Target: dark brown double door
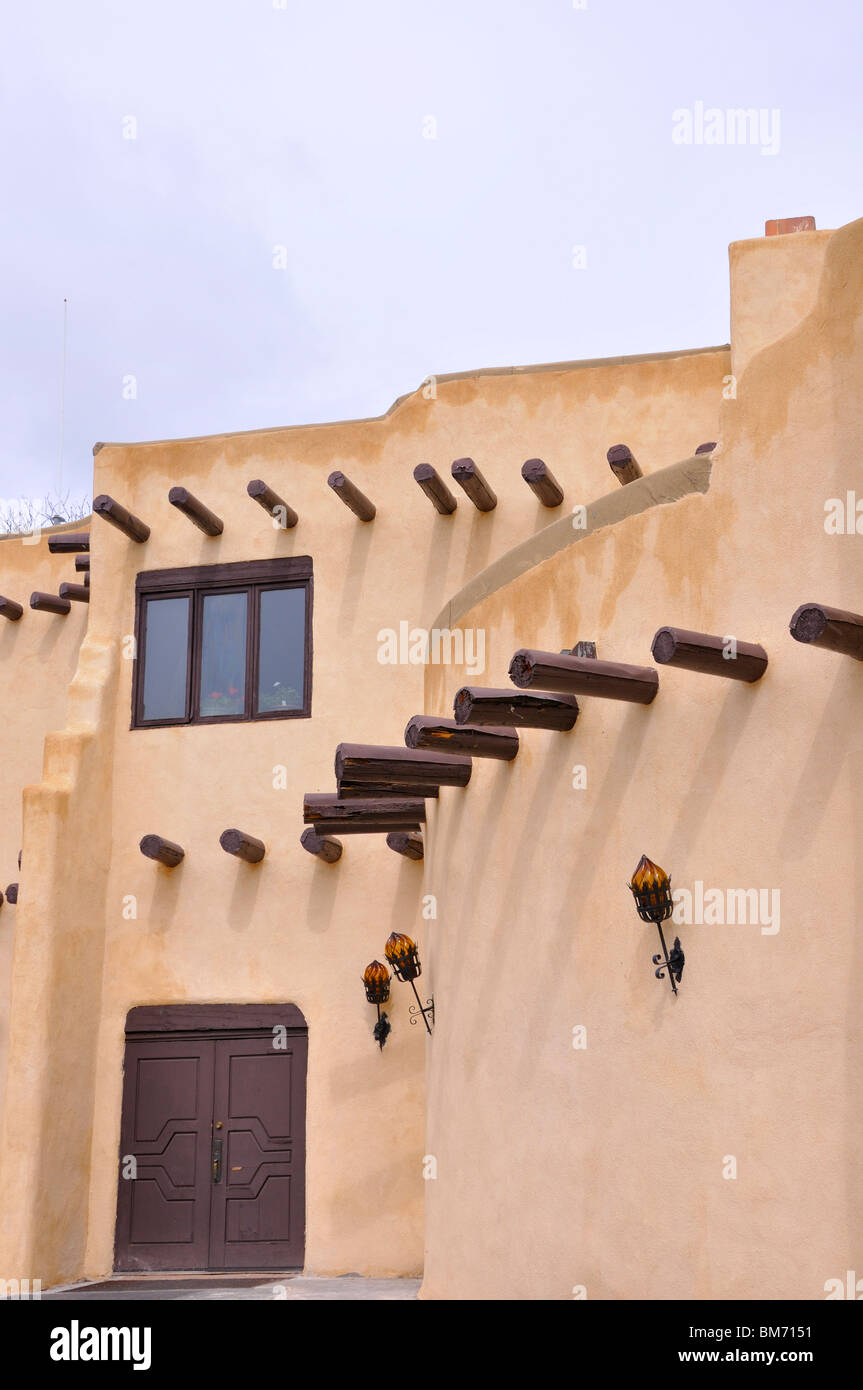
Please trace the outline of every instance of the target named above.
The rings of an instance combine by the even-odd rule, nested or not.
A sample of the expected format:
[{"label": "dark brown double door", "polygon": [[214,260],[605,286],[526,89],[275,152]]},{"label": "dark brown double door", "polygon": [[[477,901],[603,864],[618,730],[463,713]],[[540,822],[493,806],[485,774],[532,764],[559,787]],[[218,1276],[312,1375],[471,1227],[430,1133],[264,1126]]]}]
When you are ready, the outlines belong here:
[{"label": "dark brown double door", "polygon": [[118,1270],[285,1270],[302,1267],[304,1252],[304,1171],[307,1040],[306,1031],[280,1024],[263,1029],[191,1032],[127,1037],[124,1083],[115,1264]]}]

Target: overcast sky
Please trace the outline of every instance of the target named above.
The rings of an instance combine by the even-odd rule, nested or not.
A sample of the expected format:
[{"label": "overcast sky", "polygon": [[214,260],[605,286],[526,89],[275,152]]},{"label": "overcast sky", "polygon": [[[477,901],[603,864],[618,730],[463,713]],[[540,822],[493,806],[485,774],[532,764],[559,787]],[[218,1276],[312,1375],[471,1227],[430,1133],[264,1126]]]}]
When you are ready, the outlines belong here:
[{"label": "overcast sky", "polygon": [[[818,227],[834,227],[863,214],[860,0],[700,0],[363,0],[42,0],[5,7],[0,72],[3,276],[0,498],[58,487],[64,296],[69,301],[62,489],[89,492],[93,442],[155,439],[379,414],[430,373],[711,345],[728,341],[727,244],[763,233],[766,218],[814,214]],[[754,108],[766,114],[758,139],[734,145],[714,116],[709,144],[700,111]]]}]

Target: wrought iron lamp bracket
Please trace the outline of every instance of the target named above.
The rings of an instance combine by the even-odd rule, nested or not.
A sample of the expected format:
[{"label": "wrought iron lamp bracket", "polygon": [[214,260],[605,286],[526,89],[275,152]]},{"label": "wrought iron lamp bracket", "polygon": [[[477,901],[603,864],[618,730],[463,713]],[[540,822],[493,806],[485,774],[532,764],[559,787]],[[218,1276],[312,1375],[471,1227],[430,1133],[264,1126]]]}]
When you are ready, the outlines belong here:
[{"label": "wrought iron lamp bracket", "polygon": [[432,1031],[426,1015],[430,1016],[432,1025],[434,1024],[434,998],[428,999],[425,1007],[422,1006],[418,995],[417,996],[417,1004],[409,1006],[410,1024],[417,1024],[421,1016],[430,1035]]}]

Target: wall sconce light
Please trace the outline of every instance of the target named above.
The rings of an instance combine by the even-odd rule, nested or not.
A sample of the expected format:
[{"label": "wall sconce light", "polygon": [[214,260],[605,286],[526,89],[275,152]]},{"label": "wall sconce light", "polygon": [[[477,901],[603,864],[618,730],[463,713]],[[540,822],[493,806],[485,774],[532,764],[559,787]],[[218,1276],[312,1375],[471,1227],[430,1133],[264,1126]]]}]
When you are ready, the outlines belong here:
[{"label": "wall sconce light", "polygon": [[381,1004],[388,1001],[390,994],[390,973],[381,962],[374,960],[365,969],[363,979],[367,1000],[377,1006],[377,1022],[373,1031],[373,1035],[381,1050],[391,1030],[391,1026],[386,1013],[381,1013]]},{"label": "wall sconce light", "polygon": [[434,1019],[434,1002],[431,998],[423,1008],[414,981],[422,973],[416,945],[410,938],[403,934],[392,932],[385,945],[385,954],[398,980],[411,983],[417,1002],[416,1006],[410,1006],[410,1023],[415,1024],[421,1014],[428,1033],[432,1032],[427,1015]]},{"label": "wall sconce light", "polygon": [[638,915],[643,920],[657,924],[663,953],[652,956],[656,978],[662,979],[667,968],[672,991],[677,994],[676,982],[680,983],[685,961],[679,938],[675,937],[673,948],[669,955],[660,922],[672,916],[673,908],[670,879],[666,872],[643,855],[637,867],[629,886],[634,896]]}]

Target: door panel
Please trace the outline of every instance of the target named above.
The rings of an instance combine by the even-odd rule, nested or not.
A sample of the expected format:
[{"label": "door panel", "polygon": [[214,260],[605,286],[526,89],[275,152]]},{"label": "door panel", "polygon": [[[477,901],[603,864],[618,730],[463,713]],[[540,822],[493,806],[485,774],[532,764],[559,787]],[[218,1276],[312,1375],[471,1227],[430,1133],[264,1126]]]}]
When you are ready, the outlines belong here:
[{"label": "door panel", "polygon": [[[274,1031],[269,1029],[224,1037],[168,1034],[159,1038],[126,1040],[115,1266],[118,1271],[224,1269],[284,1270],[302,1267],[304,1258],[306,1033],[279,1031],[286,1047],[274,1047]],[[134,1159],[138,1176],[121,1176]]]},{"label": "door panel", "polygon": [[275,1047],[272,1031],[255,1038],[218,1040],[216,1046],[214,1119],[224,1143],[221,1181],[213,1185],[210,1258],[212,1268],[288,1269],[302,1266],[304,1245],[304,1186],[306,1037],[287,1036],[285,1049]]},{"label": "door panel", "polygon": [[[201,1269],[207,1268],[211,1179],[210,1156],[215,1044],[211,1041],[187,1041],[168,1038],[155,1041],[139,1041],[127,1043],[124,1083],[116,1253],[117,1270]],[[130,1157],[135,1159],[136,1176],[127,1175]]]}]

